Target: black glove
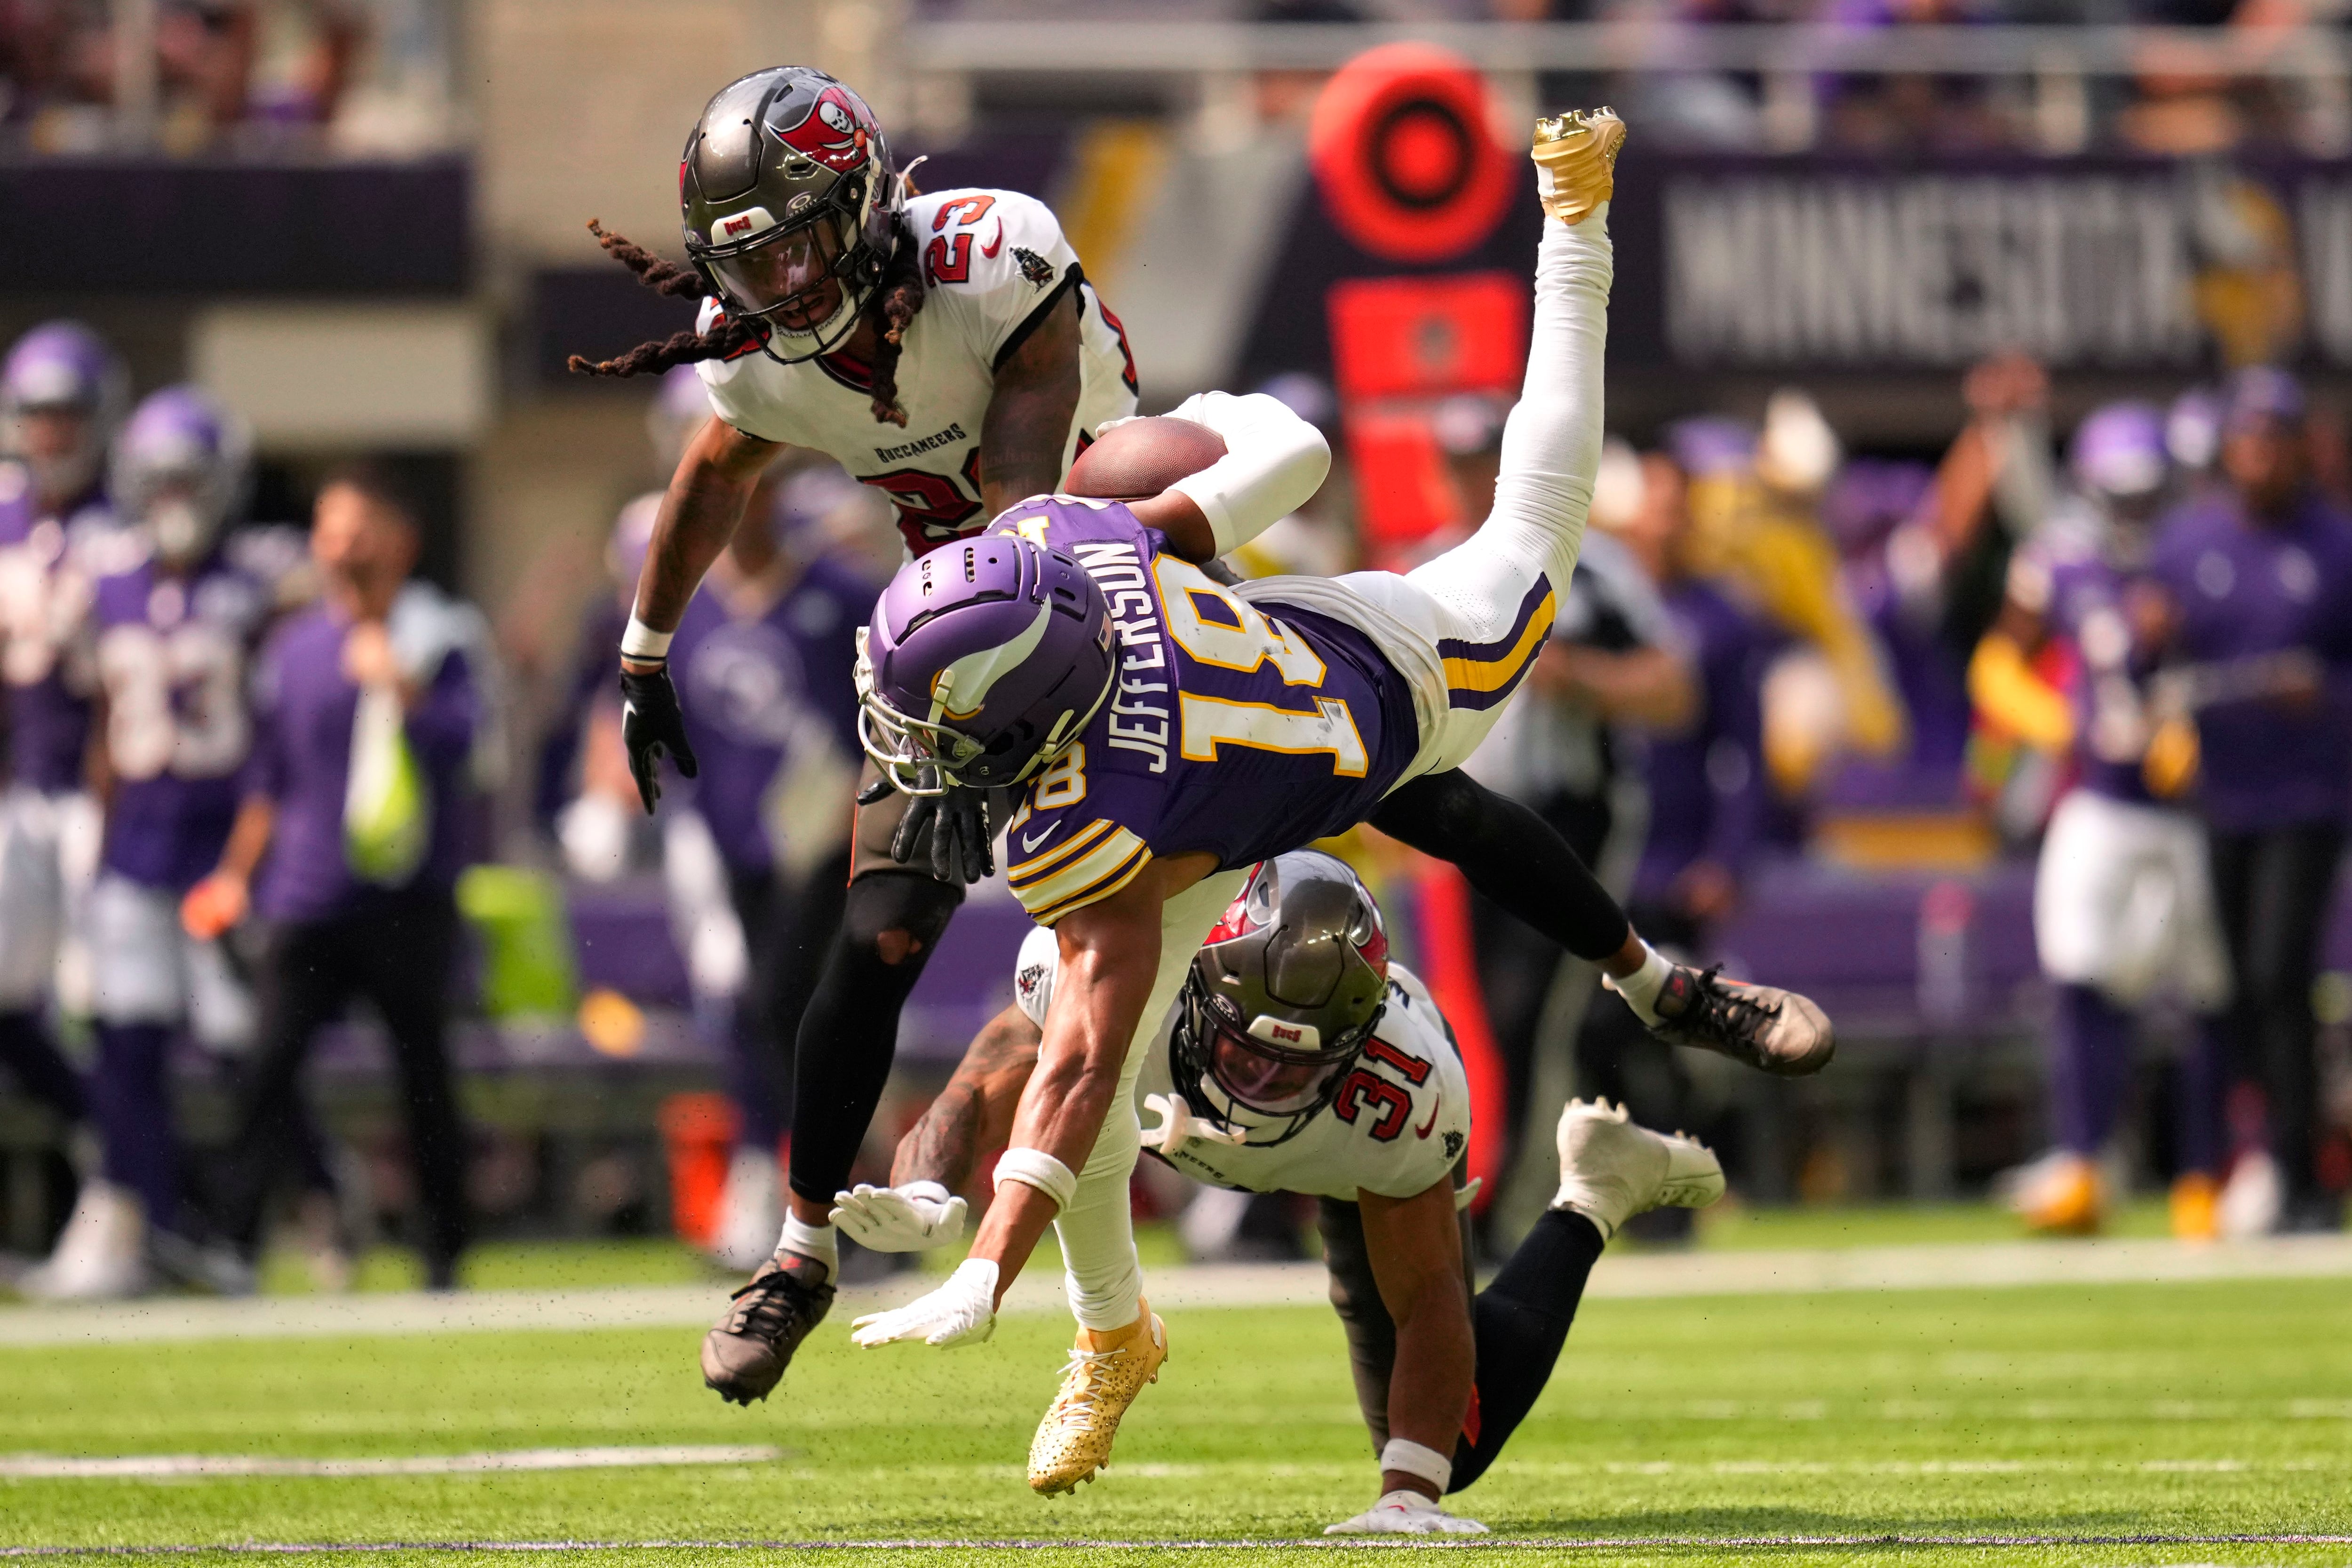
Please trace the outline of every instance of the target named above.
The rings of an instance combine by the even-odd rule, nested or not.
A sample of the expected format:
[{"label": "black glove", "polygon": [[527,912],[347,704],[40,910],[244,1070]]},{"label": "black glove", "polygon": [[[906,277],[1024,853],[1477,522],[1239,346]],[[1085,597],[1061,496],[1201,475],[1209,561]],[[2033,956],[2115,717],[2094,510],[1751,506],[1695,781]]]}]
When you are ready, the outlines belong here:
[{"label": "black glove", "polygon": [[647,673],[620,672],[620,685],[624,700],[622,729],[631,773],[637,784],[645,808],[651,815],[659,797],[658,763],[667,750],[682,777],[697,778],[699,767],[687,736],[677,692],[665,666]]},{"label": "black glove", "polygon": [[[913,795],[891,844],[891,857],[901,864],[913,864],[925,826],[930,827],[929,865],[917,867],[942,883],[958,886],[971,885],[992,876],[993,868],[986,790],[949,784],[943,795]],[[918,777],[926,789],[938,783],[937,772],[926,765]]]}]

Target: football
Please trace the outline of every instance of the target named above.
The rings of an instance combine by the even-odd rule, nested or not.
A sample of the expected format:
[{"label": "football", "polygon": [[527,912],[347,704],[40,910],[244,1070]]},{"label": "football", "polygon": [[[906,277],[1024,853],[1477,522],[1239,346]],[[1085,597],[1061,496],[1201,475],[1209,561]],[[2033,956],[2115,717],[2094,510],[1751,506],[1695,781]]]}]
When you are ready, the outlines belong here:
[{"label": "football", "polygon": [[1131,500],[1156,496],[1178,479],[1211,466],[1227,453],[1223,438],[1202,424],[1165,416],[1135,419],[1114,426],[1080,454],[1064,482],[1064,494],[1107,499]]}]

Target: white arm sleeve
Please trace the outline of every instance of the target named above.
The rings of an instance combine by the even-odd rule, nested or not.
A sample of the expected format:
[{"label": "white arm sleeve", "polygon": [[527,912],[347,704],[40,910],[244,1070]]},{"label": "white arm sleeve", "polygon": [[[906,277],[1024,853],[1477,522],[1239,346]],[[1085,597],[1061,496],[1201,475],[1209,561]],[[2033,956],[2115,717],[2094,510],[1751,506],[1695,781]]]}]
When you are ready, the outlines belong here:
[{"label": "white arm sleeve", "polygon": [[1490,527],[1523,528],[1547,535],[1553,583],[1566,584],[1581,544],[1602,447],[1607,309],[1614,266],[1604,203],[1577,226],[1546,218],[1536,268],[1534,315],[1524,392],[1507,420]]},{"label": "white arm sleeve", "polygon": [[1171,413],[1214,429],[1225,441],[1228,454],[1209,468],[1177,481],[1171,488],[1193,500],[1211,524],[1219,555],[1245,544],[1311,498],[1322,483],[1330,467],[1330,449],[1320,432],[1278,400],[1264,393],[1238,395],[1211,391],[1192,395]]}]

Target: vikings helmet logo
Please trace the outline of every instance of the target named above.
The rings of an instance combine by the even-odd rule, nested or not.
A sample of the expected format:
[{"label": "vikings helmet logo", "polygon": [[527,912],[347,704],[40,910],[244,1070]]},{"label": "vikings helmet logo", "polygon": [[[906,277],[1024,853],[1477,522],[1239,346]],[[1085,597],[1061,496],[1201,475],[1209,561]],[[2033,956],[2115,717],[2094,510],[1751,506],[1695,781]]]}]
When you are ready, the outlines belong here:
[{"label": "vikings helmet logo", "polygon": [[839,174],[860,168],[866,161],[870,137],[860,124],[854,100],[838,84],[824,89],[798,124],[775,130],[776,136],[792,149]]}]

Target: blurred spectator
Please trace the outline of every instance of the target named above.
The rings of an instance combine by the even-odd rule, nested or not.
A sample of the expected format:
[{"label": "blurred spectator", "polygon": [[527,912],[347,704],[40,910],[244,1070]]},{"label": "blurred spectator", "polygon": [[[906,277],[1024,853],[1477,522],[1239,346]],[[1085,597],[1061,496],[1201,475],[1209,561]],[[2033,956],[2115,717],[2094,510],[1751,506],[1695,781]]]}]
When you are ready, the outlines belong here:
[{"label": "blurred spectator", "polygon": [[830,462],[801,468],[755,494],[744,522],[688,605],[669,654],[699,773],[682,793],[681,810],[662,814],[664,866],[675,927],[698,994],[728,998],[729,1092],[737,1114],[736,1146],[712,1249],[730,1268],[748,1270],[772,1254],[783,1218],[778,1157],[788,1107],[789,1052],[827,942],[840,921],[848,875],[848,821],[838,806],[856,784],[855,634],[869,614],[877,585],[841,562],[825,534],[825,518],[867,493]]},{"label": "blurred spectator", "polygon": [[[2131,596],[2142,592],[2153,522],[2169,495],[2163,416],[2150,405],[2123,403],[2095,410],[2075,432],[2068,464],[2074,488],[2053,519],[2011,558],[2004,606],[1970,663],[1970,687],[1987,729],[2042,760],[2012,778],[2070,781],[2050,818],[2036,872],[2034,927],[2041,965],[2056,988],[2051,1075],[2053,1150],[2014,1180],[2011,1200],[2032,1229],[2074,1233],[2096,1232],[2112,1201],[2100,1166],[2126,1100],[2134,1053],[2134,1016],[2159,994],[2183,1000],[2204,1022],[2203,1037],[2183,1055],[2176,1098],[2174,1232],[2189,1239],[2214,1235],[2221,1157],[2221,1010],[2229,997],[2229,973],[2214,913],[2202,826],[2150,784],[2149,660],[2130,630]],[[2047,807],[2040,798],[2015,812],[2038,825]],[[2158,757],[2156,784],[2173,785]]]},{"label": "blurred spectator", "polygon": [[[1604,882],[1622,889],[1641,848],[1643,816],[1638,763],[1619,725],[1672,728],[1688,721],[1697,700],[1694,672],[1679,648],[1664,605],[1638,563],[1616,538],[1591,530],[1549,638],[1521,694],[1506,709],[1466,769],[1486,785],[1523,802],[1548,820]],[[1537,1104],[1531,1092],[1541,1031],[1565,960],[1557,947],[1481,898],[1473,903],[1480,979],[1506,1076],[1508,1140],[1497,1165],[1508,1170],[1519,1140],[1547,1137],[1559,1103]],[[1578,1086],[1579,1092],[1635,1095],[1634,1116],[1654,1121],[1652,1103],[1679,1094],[1674,1081],[1620,1082],[1617,1075]]]},{"label": "blurred spectator", "polygon": [[1803,801],[1819,790],[1834,761],[1850,752],[1887,759],[1901,752],[1907,731],[1906,715],[1888,673],[1885,657],[1845,586],[1837,550],[1822,523],[1822,501],[1842,459],[1840,444],[1810,398],[1790,389],[1773,395],[1761,437],[1734,420],[1688,419],[1670,428],[1667,446],[1688,480],[1689,536],[1684,553],[1693,574],[1726,581],[1798,645],[1778,657],[1765,679],[1764,753],[1770,779],[1783,798]]},{"label": "blurred spectator", "polygon": [[264,1204],[275,1176],[300,1156],[300,1068],[317,1035],[363,997],[384,1021],[399,1073],[424,1222],[421,1245],[429,1289],[451,1289],[467,1237],[465,1142],[446,1037],[459,923],[452,889],[465,856],[463,813],[483,708],[479,668],[485,638],[475,611],[410,578],[419,548],[414,507],[380,470],[341,469],[320,491],[311,540],[326,597],[274,635],[264,655],[254,757],[234,827],[215,870],[189,893],[182,915],[191,932],[221,932],[254,911],[269,926],[261,979],[263,1016],[252,1067],[239,1093],[218,1218],[232,1242],[249,1260],[259,1247]]},{"label": "blurred spectator", "polygon": [[2240,1160],[2221,1203],[2224,1230],[2332,1228],[2338,1221],[2338,1199],[2322,1189],[2314,1160],[2318,1120],[2312,991],[2319,944],[2341,854],[2352,768],[2352,525],[2307,483],[2302,389],[2282,371],[2256,368],[2235,376],[2223,399],[2221,488],[2185,504],[2162,525],[2151,566],[2161,591],[2142,613],[2143,635],[2189,662],[2168,674],[2176,706],[2195,713],[2200,802],[2210,832],[2212,881],[2233,970],[2232,1036],[2240,1071],[2261,1088],[2267,1152]]},{"label": "blurred spectator", "polygon": [[[1871,76],[1855,73],[1824,78],[1819,89],[1824,100],[1827,141],[1835,147],[1878,153],[1972,151],[2004,145],[2019,139],[1989,79],[1981,77],[1938,77],[1913,74]],[[1822,18],[1837,29],[1862,31],[1899,27],[1966,26],[1994,19],[1966,0],[1828,0]]]}]

